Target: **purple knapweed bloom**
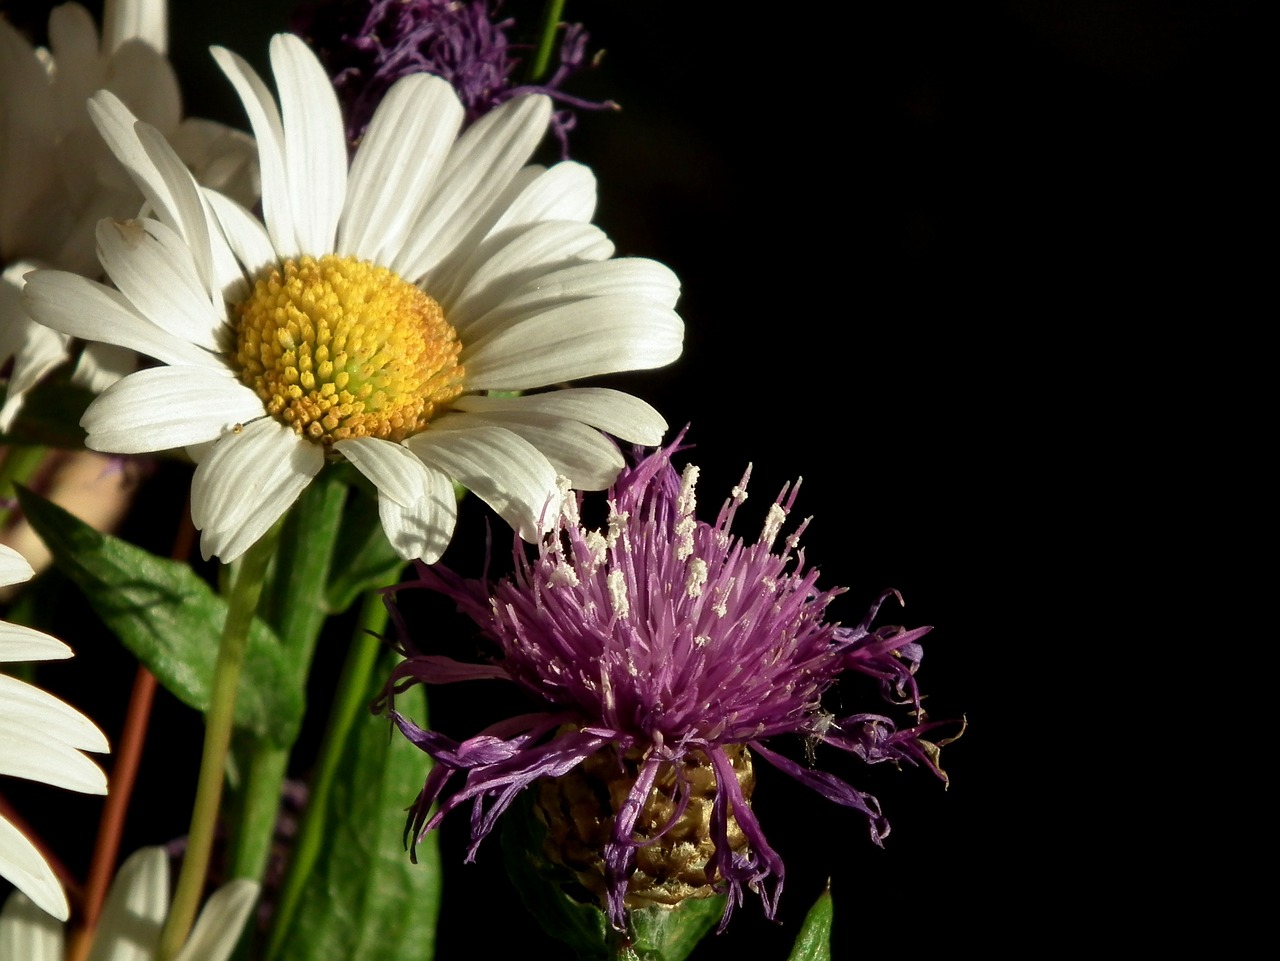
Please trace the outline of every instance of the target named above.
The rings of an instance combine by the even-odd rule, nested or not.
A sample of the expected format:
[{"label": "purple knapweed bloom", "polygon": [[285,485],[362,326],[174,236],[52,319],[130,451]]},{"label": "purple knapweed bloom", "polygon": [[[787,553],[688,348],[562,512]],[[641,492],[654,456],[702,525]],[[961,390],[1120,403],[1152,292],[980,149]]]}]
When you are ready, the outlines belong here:
[{"label": "purple knapweed bloom", "polygon": [[[610,920],[619,929],[635,899],[632,881],[638,863],[693,805],[702,805],[706,856],[695,865],[710,888],[728,895],[725,922],[747,887],[759,893],[768,916],[774,916],[785,870],[750,808],[751,771],[745,753],[761,758],[828,798],[863,813],[877,845],[890,829],[875,798],[834,776],[791,759],[767,745],[779,735],[799,734],[811,751],[820,742],[842,749],[871,764],[886,761],[925,765],[946,781],[937,759],[941,743],[929,743],[915,674],[928,628],[870,627],[883,601],[897,592],[882,593],[859,624],[850,628],[826,620],[826,608],[842,590],[821,590],[797,543],[807,521],[775,547],[800,485],[784,487],[753,544],[729,533],[745,494],[750,468],[711,524],[695,518],[696,466],[677,473],[670,462],[680,439],[621,473],[609,493],[607,525],[596,531],[581,524],[581,500],[567,496],[558,526],[531,555],[517,543],[515,573],[495,584],[462,578],[443,566],[417,565],[417,579],[398,588],[422,587],[448,595],[501,649],[491,664],[467,664],[417,651],[400,614],[394,610],[406,656],[387,683],[385,700],[414,684],[496,679],[514,682],[545,705],[543,710],[502,720],[465,741],[420,728],[392,708],[390,714],[403,733],[436,761],[409,815],[415,842],[459,805],[472,801],[470,860],[498,817],[522,789],[586,770],[628,772],[627,787],[607,786],[619,802],[602,822],[608,825],[597,867]],[[916,723],[903,729],[879,712],[837,718],[821,708],[822,694],[846,671],[876,677],[886,702],[908,708]],[[599,792],[598,785],[550,792],[570,807]],[[653,804],[665,779],[666,801]],[[591,817],[577,815],[578,835]]]},{"label": "purple knapweed bloom", "polygon": [[508,100],[527,93],[544,93],[561,106],[553,115],[552,128],[561,145],[564,160],[568,158],[568,134],[576,124],[574,109],[616,108],[616,103],[588,101],[563,92],[558,87],[587,63],[588,34],[581,24],[566,25],[559,51],[559,66],[542,84],[518,84],[512,78],[519,64],[507,35],[515,22],[510,18],[496,19],[501,1],[491,4],[485,0],[371,0],[365,4],[324,0],[302,6],[295,18],[294,31],[305,37],[324,62],[346,111],[348,137],[353,145],[359,142],[376,108],[395,81],[404,76],[424,72],[442,77],[454,87],[466,110],[468,124]]}]

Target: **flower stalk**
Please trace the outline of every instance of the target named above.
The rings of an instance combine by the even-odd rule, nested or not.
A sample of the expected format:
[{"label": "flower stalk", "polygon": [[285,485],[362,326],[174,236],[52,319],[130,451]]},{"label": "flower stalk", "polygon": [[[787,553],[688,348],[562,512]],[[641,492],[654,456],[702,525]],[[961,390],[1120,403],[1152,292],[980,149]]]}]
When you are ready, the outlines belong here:
[{"label": "flower stalk", "polygon": [[[319,599],[324,597],[347,490],[346,485],[330,474],[310,486],[287,516],[273,572],[269,576],[261,606],[261,617],[275,630],[288,659],[300,676],[308,674],[319,634],[330,611]],[[230,852],[230,877],[260,881],[267,867],[290,750],[261,738],[249,747],[243,765],[246,775],[239,796]]]},{"label": "flower stalk", "polygon": [[546,73],[549,67],[558,26],[560,22],[565,0],[548,0],[543,13],[535,55],[530,66],[529,81],[535,82],[541,79]]},{"label": "flower stalk", "polygon": [[171,961],[182,947],[196,916],[206,880],[222,794],[226,762],[230,747],[236,694],[247,648],[248,637],[270,561],[275,549],[281,524],[277,524],[244,553],[230,592],[227,615],[220,644],[213,689],[206,721],[206,732],[196,795],[186,851],[170,911],[162,932],[156,955],[157,961]]}]

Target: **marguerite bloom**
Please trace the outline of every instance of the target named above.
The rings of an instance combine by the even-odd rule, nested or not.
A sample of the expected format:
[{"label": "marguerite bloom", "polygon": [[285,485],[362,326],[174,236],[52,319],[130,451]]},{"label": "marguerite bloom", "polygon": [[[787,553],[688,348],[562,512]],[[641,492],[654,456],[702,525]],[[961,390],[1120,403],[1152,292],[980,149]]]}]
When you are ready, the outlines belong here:
[{"label": "marguerite bloom", "polygon": [[[146,847],[132,854],[120,868],[112,882],[90,949],[87,961],[153,961],[170,904],[169,858],[162,847]],[[188,938],[173,961],[226,961],[234,950],[258,895],[258,883],[240,878],[226,884],[210,896]],[[8,898],[0,914],[0,958],[28,961],[65,961],[63,926],[39,911],[19,893]]]},{"label": "marguerite bloom", "polygon": [[134,454],[188,446],[199,464],[193,479],[192,511],[205,555],[232,561],[263,534],[329,460],[347,460],[378,488],[382,525],[401,556],[435,561],[450,539],[456,516],[453,480],[474,491],[529,540],[554,520],[558,474],[582,489],[607,487],[624,461],[602,431],[639,443],[656,444],[666,424],[649,405],[618,391],[584,388],[511,396],[581,377],[665,365],[680,354],[684,326],[674,309],[679,283],[665,266],[645,259],[611,259],[613,244],[591,223],[596,187],[589,169],[577,164],[525,166],[547,126],[552,107],[543,95],[510,100],[458,135],[464,110],[447,82],[427,74],[404,77],[387,92],[349,168],[339,103],[319,61],[296,36],[279,35],[270,44],[280,106],[248,64],[223,48],[213,53],[245,104],[259,145],[265,224],[216,191],[200,189],[151,126],[138,122],[108,93],[90,102],[103,134],[147,195],[157,220],[103,221],[97,234],[104,268],[117,290],[64,273],[38,271],[27,280],[28,309],[49,328],[137,349],[163,364],[125,377],[92,404],[82,421],[93,449]]},{"label": "marguerite bloom", "polygon": [[[104,752],[109,749],[104,735],[90,720],[60,700],[31,685],[0,672],[0,774],[24,778],[90,794],[106,794],[107,785],[104,773],[82,751]],[[0,873],[47,913],[65,921],[69,906],[58,880],[40,852],[17,828],[0,816]],[[72,650],[56,638],[32,629],[0,620],[0,663],[62,659],[72,656]],[[0,586],[22,582],[32,577],[32,569],[18,552],[0,544]]]},{"label": "marguerite bloom", "polygon": [[[499,648],[492,664],[469,665],[416,650],[401,616],[406,658],[387,683],[387,701],[412,684],[501,679],[515,684],[544,705],[459,741],[390,711],[399,728],[435,762],[409,817],[417,839],[456,807],[473,802],[471,855],[521,789],[533,787],[554,857],[604,900],[614,926],[623,927],[626,908],[724,892],[731,910],[747,888],[758,891],[771,917],[783,883],[783,864],[751,810],[752,758],[765,760],[828,798],[863,813],[877,844],[889,831],[876,799],[838,778],[781,755],[771,739],[790,734],[848,751],[865,761],[924,764],[945,780],[924,716],[915,680],[925,628],[869,627],[888,591],[853,629],[825,620],[825,610],[840,590],[818,590],[818,574],[796,549],[804,524],[774,549],[797,492],[783,488],[754,544],[730,535],[730,525],[746,493],[746,476],[711,525],[695,518],[695,466],[678,474],[669,462],[674,443],[621,474],[610,491],[608,523],[599,531],[582,525],[576,500],[566,499],[556,532],[542,541],[533,556],[517,543],[514,575],[495,584],[463,579],[442,566],[418,565],[418,580],[400,587],[424,587],[450,596]],[[877,678],[885,701],[908,708],[914,724],[903,728],[879,712],[836,717],[821,707],[822,694],[847,670]]]},{"label": "marguerite bloom", "polygon": [[[252,143],[246,135],[207,120],[182,117],[180,87],[166,56],[167,16],[165,0],[122,0],[108,4],[101,38],[89,12],[77,3],[54,7],[49,19],[49,50],[35,49],[7,23],[0,19],[0,268],[0,368],[13,359],[5,401],[0,410],[0,432],[9,429],[27,392],[68,356],[68,337],[32,322],[21,303],[23,276],[35,267],[53,267],[95,277],[100,275],[94,239],[95,225],[103,216],[128,217],[138,213],[143,197],[95,133],[85,102],[97,89],[111,90],[142,118],[170,137],[183,161],[196,170],[200,180],[250,202],[257,192]],[[82,358],[77,380],[98,391],[117,378],[127,360],[117,352],[96,348]]]}]

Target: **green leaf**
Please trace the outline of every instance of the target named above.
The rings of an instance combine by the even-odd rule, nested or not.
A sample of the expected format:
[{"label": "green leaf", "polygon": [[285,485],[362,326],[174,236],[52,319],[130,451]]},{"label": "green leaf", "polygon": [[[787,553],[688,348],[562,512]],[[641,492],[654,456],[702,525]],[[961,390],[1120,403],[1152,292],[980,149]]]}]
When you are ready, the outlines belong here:
[{"label": "green leaf", "polygon": [[386,536],[379,516],[375,497],[357,487],[348,499],[332,560],[332,570],[325,596],[326,607],[335,614],[345,611],[360,594],[367,590],[393,586],[406,562],[394,551]]},{"label": "green leaf", "polygon": [[[312,872],[284,937],[279,957],[285,961],[429,961],[433,956],[441,886],[439,854],[434,831],[417,846],[418,863],[412,863],[403,846],[406,807],[421,789],[430,765],[428,757],[405,738],[388,729],[389,721],[364,713],[353,726],[345,744],[324,816],[326,844]],[[427,705],[421,686],[397,695],[397,706],[423,719]],[[381,659],[367,691],[370,700],[379,692],[395,660],[389,653]]]},{"label": "green leaf", "polygon": [[726,900],[722,895],[705,898],[689,898],[674,907],[655,906],[629,911],[634,937],[633,949],[637,957],[646,961],[684,961],[706,934],[714,928],[723,916]]},{"label": "green leaf", "polygon": [[[18,499],[25,516],[49,548],[59,569],[81,589],[97,614],[129,650],[179,699],[203,714],[208,708],[222,628],[228,605],[184,563],[161,558],[124,541],[98,532],[61,508],[27,490],[18,489]],[[235,711],[235,725],[286,747],[294,742],[304,709],[303,691],[294,671],[287,664],[274,634],[258,620],[252,625]]]},{"label": "green leaf", "polygon": [[831,961],[830,935],[833,918],[833,901],[828,887],[819,897],[807,915],[787,961]]}]

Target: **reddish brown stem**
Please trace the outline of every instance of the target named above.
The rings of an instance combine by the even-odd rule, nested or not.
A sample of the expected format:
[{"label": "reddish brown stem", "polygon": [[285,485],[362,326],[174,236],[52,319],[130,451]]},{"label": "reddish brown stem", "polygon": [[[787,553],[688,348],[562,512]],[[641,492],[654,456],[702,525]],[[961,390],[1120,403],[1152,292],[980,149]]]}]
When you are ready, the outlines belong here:
[{"label": "reddish brown stem", "polygon": [[[156,679],[144,666],[138,666],[123,729],[114,756],[115,760],[109,781],[109,791],[104,804],[80,916],[68,944],[65,961],[83,961],[88,956],[110,883],[114,874],[126,815],[139,768],[156,687]],[[195,534],[188,504],[180,520],[171,553],[172,559],[183,560],[189,557]]]}]

